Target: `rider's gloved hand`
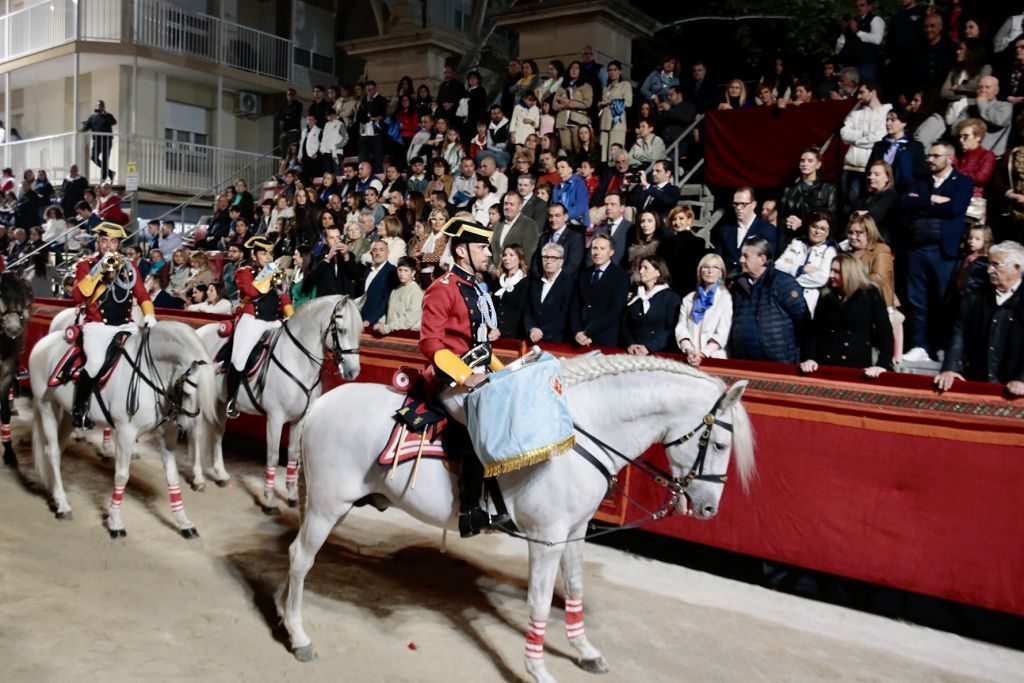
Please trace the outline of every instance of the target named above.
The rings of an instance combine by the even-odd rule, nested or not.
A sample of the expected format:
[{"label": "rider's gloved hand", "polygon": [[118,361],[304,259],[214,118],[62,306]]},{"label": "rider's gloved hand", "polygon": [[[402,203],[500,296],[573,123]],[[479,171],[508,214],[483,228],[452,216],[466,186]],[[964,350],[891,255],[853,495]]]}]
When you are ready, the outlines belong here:
[{"label": "rider's gloved hand", "polygon": [[158,322],[155,316],[151,314],[147,314],[143,316],[143,327],[148,328],[152,327]]}]

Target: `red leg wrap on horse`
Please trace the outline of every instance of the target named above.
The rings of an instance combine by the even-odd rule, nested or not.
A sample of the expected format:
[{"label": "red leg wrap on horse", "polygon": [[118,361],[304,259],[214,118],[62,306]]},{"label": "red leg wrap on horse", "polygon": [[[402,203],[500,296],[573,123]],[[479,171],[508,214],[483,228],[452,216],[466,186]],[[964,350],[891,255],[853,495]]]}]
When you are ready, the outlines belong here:
[{"label": "red leg wrap on horse", "polygon": [[180,487],[178,484],[168,485],[169,499],[170,499],[171,511],[175,513],[183,510],[184,508]]},{"label": "red leg wrap on horse", "polygon": [[584,628],[582,599],[573,599],[567,598],[565,601],[565,610],[566,630],[569,639],[580,637],[584,635]]},{"label": "red leg wrap on horse", "polygon": [[11,429],[9,424],[5,423],[5,424],[0,425],[0,440],[4,443],[11,443]]},{"label": "red leg wrap on horse", "polygon": [[112,496],[111,503],[111,509],[118,510],[120,509],[125,489],[125,486],[115,486]]},{"label": "red leg wrap on horse", "polygon": [[298,461],[288,461],[286,473],[286,483],[289,488],[293,487],[297,482],[297,477]]},{"label": "red leg wrap on horse", "polygon": [[107,428],[104,428],[102,433],[103,443],[104,446],[109,445],[111,441],[111,429]]},{"label": "red leg wrap on horse", "polygon": [[542,659],[546,627],[546,622],[542,621],[538,621],[531,618],[528,625],[527,634],[527,638],[525,654],[527,658],[534,659]]},{"label": "red leg wrap on horse", "polygon": [[265,474],[265,489],[269,490],[273,489],[275,480],[276,472],[276,467],[267,467]]}]

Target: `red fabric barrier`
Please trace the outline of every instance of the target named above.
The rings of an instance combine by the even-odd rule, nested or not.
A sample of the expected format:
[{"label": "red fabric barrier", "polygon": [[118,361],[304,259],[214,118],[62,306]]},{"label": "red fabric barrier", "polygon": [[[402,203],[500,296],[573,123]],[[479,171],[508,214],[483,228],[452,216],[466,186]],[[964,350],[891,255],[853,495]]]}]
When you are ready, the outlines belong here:
[{"label": "red fabric barrier", "polygon": [[[1024,473],[1024,400],[1006,401],[997,385],[958,383],[956,393],[936,394],[928,377],[887,373],[875,381],[863,381],[859,371],[826,368],[812,377],[802,376],[794,366],[724,361],[708,363],[705,369],[729,383],[741,378],[750,381],[743,400],[754,425],[758,474],[746,496],[732,471],[717,518],[706,522],[674,516],[647,526],[650,531],[781,562],[1024,616],[1024,551],[1024,496],[1019,492]],[[413,333],[383,337],[362,336],[360,382],[389,383],[398,366],[423,366]],[[607,499],[596,518],[619,525],[645,516],[639,506],[655,510],[664,499],[664,491],[639,472],[626,469],[618,479],[638,507],[617,496]],[[67,303],[47,302],[35,306],[29,328],[28,348],[41,336],[54,313]],[[230,422],[231,431],[262,440],[262,419]],[[500,341],[497,354],[507,362],[526,348],[515,341]],[[171,316],[200,325],[216,318],[199,313]],[[580,352],[563,345],[546,349],[562,357]],[[324,371],[326,390],[340,383],[336,373]],[[664,463],[660,446],[648,455]]]},{"label": "red fabric barrier", "polygon": [[[705,150],[706,180],[709,185],[728,187],[747,185],[757,188],[778,188],[791,184],[796,176],[800,150],[811,145],[823,145],[832,133],[837,132],[855,103],[851,101],[812,102],[798,107],[758,107],[735,110],[716,110],[708,112],[704,120],[706,140]],[[826,152],[824,174],[826,178],[835,179],[840,168],[844,146],[837,133]]]}]

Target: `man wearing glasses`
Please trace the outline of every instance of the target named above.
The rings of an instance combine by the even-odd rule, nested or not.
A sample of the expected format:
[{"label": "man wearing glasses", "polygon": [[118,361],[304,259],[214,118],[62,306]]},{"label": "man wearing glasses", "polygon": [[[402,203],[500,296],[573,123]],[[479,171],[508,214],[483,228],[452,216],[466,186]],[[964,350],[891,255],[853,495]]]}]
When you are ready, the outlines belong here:
[{"label": "man wearing glasses", "polygon": [[524,310],[524,326],[532,343],[564,343],[569,309],[572,297],[574,278],[563,270],[565,250],[559,243],[548,243],[541,248],[541,275],[531,280],[526,306]]},{"label": "man wearing glasses", "polygon": [[929,308],[943,301],[956,266],[958,251],[966,223],[966,213],[973,191],[973,183],[970,178],[956,171],[952,164],[954,149],[950,143],[936,143],[929,148],[927,159],[931,177],[928,181],[915,181],[909,190],[900,197],[899,204],[907,214],[908,226],[905,238],[907,242],[907,274],[906,285],[908,301],[911,307],[909,338],[910,351],[903,355],[904,360],[915,362],[928,360],[931,351],[945,346],[943,336],[935,320],[929,320]]},{"label": "man wearing glasses", "polygon": [[778,232],[775,226],[760,218],[757,213],[757,205],[752,187],[741,187],[735,191],[732,204],[737,221],[723,226],[715,243],[715,250],[725,261],[728,278],[733,278],[741,272],[740,263],[741,247],[746,240],[755,237],[767,239],[773,254],[778,253]]},{"label": "man wearing glasses", "polygon": [[1005,241],[990,248],[987,271],[990,282],[968,294],[961,307],[940,373],[933,381],[942,392],[951,389],[955,380],[969,380],[1005,384],[1009,395],[1024,396],[1024,295],[1021,291],[1022,270],[1024,266],[1024,246],[1015,241]]}]

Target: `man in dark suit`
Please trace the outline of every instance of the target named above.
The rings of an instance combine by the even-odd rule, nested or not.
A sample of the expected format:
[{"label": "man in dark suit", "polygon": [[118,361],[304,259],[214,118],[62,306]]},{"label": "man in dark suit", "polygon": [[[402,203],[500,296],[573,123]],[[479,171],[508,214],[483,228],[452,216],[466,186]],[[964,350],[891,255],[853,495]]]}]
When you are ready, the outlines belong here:
[{"label": "man in dark suit", "polygon": [[182,299],[173,296],[163,288],[159,277],[154,274],[146,277],[144,281],[146,288],[154,307],[181,310],[185,309],[185,303]]},{"label": "man in dark suit", "polygon": [[638,172],[638,183],[632,189],[630,195],[630,204],[636,208],[638,212],[645,209],[655,210],[663,221],[668,213],[678,204],[680,196],[680,188],[672,182],[672,176],[674,165],[669,160],[661,160],[654,163],[651,173],[650,181],[644,172]]},{"label": "man in dark suit", "polygon": [[[594,234],[605,234],[611,239],[614,253],[613,261],[617,264],[624,267],[628,256],[628,240],[633,224],[624,218],[624,214],[626,206],[623,195],[619,192],[612,192],[605,197],[604,205],[606,221],[597,225],[594,230]],[[586,254],[586,263],[588,267],[593,265],[589,250]]]},{"label": "man in dark suit", "polygon": [[529,340],[533,343],[545,342],[564,343],[575,280],[573,276],[566,272],[563,266],[565,250],[560,244],[548,243],[539,249],[542,266],[541,274],[531,280],[523,318],[524,324]]},{"label": "man in dark suit", "polygon": [[547,218],[547,203],[535,194],[536,180],[530,173],[520,174],[516,180],[518,191],[523,200],[523,204],[522,213],[532,219],[537,224],[539,228],[543,228]]},{"label": "man in dark suit", "polygon": [[363,278],[363,268],[356,258],[350,253],[347,243],[341,237],[340,228],[330,227],[325,230],[325,252],[312,266],[303,284],[303,290],[310,291],[315,287],[318,296],[339,295],[358,296],[361,292],[361,282]]},{"label": "man in dark suit", "polygon": [[1004,384],[1011,396],[1024,396],[1024,290],[1020,287],[1024,268],[1024,246],[1017,242],[1005,241],[990,248],[987,270],[989,282],[969,293],[963,301],[943,363],[942,372],[933,380],[940,390],[945,391],[951,388],[955,379]]},{"label": "man in dark suit", "polygon": [[973,180],[955,170],[952,164],[954,149],[951,144],[940,142],[932,145],[927,155],[927,162],[932,175],[927,181],[914,181],[909,190],[900,196],[899,203],[908,218],[905,236],[907,241],[906,282],[907,298],[910,305],[908,343],[911,349],[902,356],[906,361],[926,361],[931,350],[945,347],[944,333],[929,318],[929,308],[944,300],[958,260],[959,247],[966,225],[966,214],[973,192]]},{"label": "man in dark suit", "polygon": [[775,226],[757,216],[757,205],[752,187],[744,186],[734,192],[733,204],[736,220],[723,226],[718,235],[715,244],[715,250],[724,260],[728,277],[734,277],[740,273],[740,252],[743,242],[753,237],[761,237],[768,241],[773,256],[778,254],[778,232]]},{"label": "man in dark suit", "polygon": [[565,207],[559,203],[552,203],[548,209],[548,229],[541,233],[538,244],[530,271],[532,276],[539,277],[542,272],[542,257],[541,249],[548,243],[562,245],[564,259],[561,264],[561,268],[568,274],[570,278],[574,278],[582,265],[585,249],[583,235],[568,226],[568,213]]},{"label": "man in dark suit", "polygon": [[505,196],[503,203],[504,221],[495,228],[490,244],[491,252],[492,272],[500,268],[502,248],[512,244],[518,244],[522,247],[524,254],[524,266],[531,262],[537,245],[540,230],[537,223],[522,213],[523,201],[518,192],[508,191]]},{"label": "man in dark suit", "polygon": [[594,346],[615,347],[619,342],[620,323],[628,294],[629,277],[625,270],[612,262],[614,251],[611,240],[606,235],[596,235],[591,242],[592,266],[582,271],[577,281],[570,312],[570,333],[577,344],[585,347]]},{"label": "man in dark suit", "polygon": [[382,240],[377,240],[370,246],[371,266],[367,271],[363,286],[365,294],[365,300],[362,308],[363,326],[366,329],[386,315],[388,300],[391,292],[397,285],[397,268],[388,261],[389,249],[388,244]]}]

